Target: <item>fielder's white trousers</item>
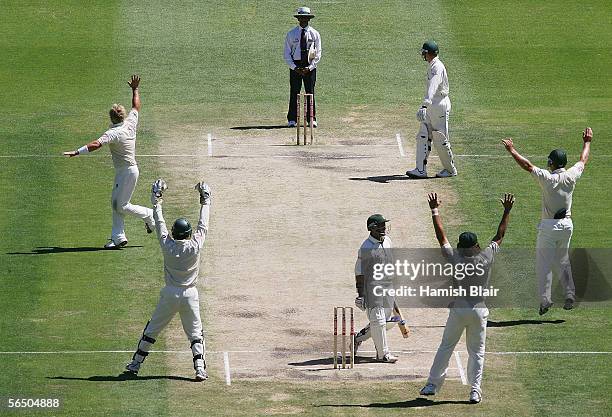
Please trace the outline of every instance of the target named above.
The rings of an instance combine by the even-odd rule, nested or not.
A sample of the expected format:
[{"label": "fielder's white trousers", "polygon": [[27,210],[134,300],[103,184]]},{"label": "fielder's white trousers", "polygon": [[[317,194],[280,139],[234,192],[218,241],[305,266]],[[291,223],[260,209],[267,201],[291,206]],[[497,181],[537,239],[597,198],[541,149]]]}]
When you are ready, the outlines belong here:
[{"label": "fielder's white trousers", "polygon": [[481,393],[481,386],[484,364],[485,346],[487,319],[489,312],[487,308],[451,308],[449,314],[441,342],[434,359],[430,372],[428,382],[436,385],[438,389],[442,386],[446,377],[450,358],[465,329],[466,333],[466,343],[469,356],[468,360],[467,377],[472,390],[475,390]]},{"label": "fielder's white trousers", "polygon": [[362,342],[372,338],[377,352],[377,358],[382,359],[384,355],[390,352],[388,345],[386,330],[390,328],[397,323],[393,322],[388,322],[392,313],[392,309],[379,306],[378,307],[368,308],[366,311],[370,324],[356,335],[356,342]]},{"label": "fielder's white trousers", "polygon": [[552,303],[551,295],[553,268],[558,271],[560,282],[565,292],[565,298],[575,300],[575,288],[568,251],[573,231],[573,221],[569,218],[563,219],[543,219],[538,226],[538,233],[536,245],[536,265],[539,282],[539,289],[540,303],[543,305],[548,305]]},{"label": "fielder's white trousers", "polygon": [[199,294],[196,287],[176,287],[167,285],[160,290],[160,298],[156,308],[144,332],[144,334],[155,339],[177,313],[179,313],[184,331],[190,342],[202,338],[202,324],[200,316],[199,303]]},{"label": "fielder's white trousers", "polygon": [[134,165],[115,170],[114,185],[111,198],[112,216],[113,221],[111,239],[118,244],[126,239],[124,224],[124,216],[128,214],[139,218],[150,224],[153,224],[153,211],[149,208],[137,205],[131,204],[130,201],[136,186],[139,174],[138,167]]},{"label": "fielder's white trousers", "polygon": [[428,157],[431,149],[432,142],[435,147],[443,167],[451,173],[456,173],[453,156],[449,139],[449,131],[448,124],[451,106],[450,99],[447,97],[438,103],[433,104],[427,108],[426,120],[420,124],[419,130],[416,136],[416,167],[422,171],[426,171]]}]

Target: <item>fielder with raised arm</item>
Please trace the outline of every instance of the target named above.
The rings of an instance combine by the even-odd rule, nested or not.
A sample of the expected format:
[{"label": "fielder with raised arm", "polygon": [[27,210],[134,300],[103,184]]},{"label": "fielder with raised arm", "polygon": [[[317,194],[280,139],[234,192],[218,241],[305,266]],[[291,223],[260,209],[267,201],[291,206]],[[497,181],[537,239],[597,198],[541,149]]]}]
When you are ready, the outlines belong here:
[{"label": "fielder with raised arm", "polygon": [[[483,374],[487,320],[489,312],[483,297],[461,296],[454,299],[450,308],[449,314],[441,341],[432,365],[427,383],[420,392],[421,395],[435,395],[441,388],[445,380],[450,358],[464,331],[466,332],[466,345],[469,356],[468,360],[467,377],[470,387],[469,402],[478,404],[482,399],[481,383]],[[436,193],[430,193],[428,197],[428,202],[432,212],[432,219],[436,236],[442,250],[442,254],[454,264],[466,264],[481,265],[484,272],[473,276],[454,280],[453,286],[467,286],[475,283],[482,288],[488,288],[492,264],[503,240],[509,219],[509,215],[514,203],[514,196],[506,193],[501,201],[504,208],[503,214],[495,236],[491,240],[490,244],[484,249],[480,248],[476,234],[469,232],[464,232],[460,234],[456,252],[451,246],[444,232],[439,212],[440,202]]]},{"label": "fielder with raised arm", "polygon": [[449,130],[448,125],[451,106],[449,95],[449,86],[446,68],[438,57],[439,51],[437,43],[433,41],[428,41],[423,44],[421,51],[422,59],[428,62],[428,67],[425,94],[422,104],[416,115],[417,119],[420,123],[420,127],[416,137],[416,168],[405,173],[408,177],[416,179],[428,178],[427,163],[432,143],[435,147],[443,167],[435,176],[440,178],[456,176],[458,171],[455,166],[449,138]]},{"label": "fielder with raised arm", "polygon": [[511,138],[502,140],[504,146],[521,168],[531,173],[542,189],[542,203],[541,220],[538,226],[538,234],[536,244],[536,267],[539,281],[540,315],[545,314],[553,304],[551,296],[553,266],[559,270],[559,279],[565,291],[565,302],[563,307],[566,311],[573,309],[575,300],[575,290],[568,250],[573,232],[573,223],[571,217],[572,196],[577,181],[581,176],[589,157],[590,149],[593,133],[591,128],[587,127],[582,133],[583,147],[579,161],[566,171],[567,157],[565,150],[559,149],[552,150],[548,157],[547,169],[541,169],[532,164],[529,160],[518,153]]},{"label": "fielder with raised arm", "polygon": [[184,331],[190,342],[196,381],[202,381],[208,378],[205,360],[205,345],[199,307],[199,294],[196,286],[199,272],[200,254],[208,230],[210,203],[210,187],[202,181],[194,186],[200,195],[200,215],[196,230],[192,233],[192,227],[186,219],[180,218],[175,221],[172,230],[172,236],[169,235],[162,213],[162,194],[166,187],[165,181],[158,179],[152,186],[151,200],[156,224],[156,231],[160,244],[164,260],[164,271],[166,286],[160,291],[160,299],[151,319],[146,325],[131,362],[126,367],[126,372],[136,376],[158,335],[178,311]]},{"label": "fielder with raised arm", "polygon": [[64,156],[73,157],[95,151],[105,144],[109,145],[115,171],[114,184],[111,197],[112,215],[112,233],[108,243],[103,246],[107,249],[117,249],[127,245],[128,241],[124,230],[124,216],[128,214],[143,219],[147,233],[151,233],[154,226],[152,209],[129,203],[136,186],[139,175],[139,170],[135,159],[136,139],[136,134],[141,104],[139,92],[140,77],[133,74],[128,84],[132,90],[132,108],[126,118],[126,109],[121,104],[114,104],[109,112],[111,122],[111,126],[101,137],[74,151],[64,152]]},{"label": "fielder with raised arm", "polygon": [[361,310],[366,312],[369,324],[356,334],[354,338],[354,348],[355,354],[360,344],[372,337],[377,353],[377,360],[387,363],[394,363],[399,359],[390,353],[387,338],[387,329],[397,323],[391,320],[394,304],[394,299],[387,297],[375,297],[371,289],[373,283],[368,281],[372,277],[366,277],[368,267],[362,264],[367,262],[364,257],[378,256],[380,263],[392,263],[392,243],[390,237],[386,233],[386,224],[389,220],[385,219],[381,214],[373,214],[367,220],[367,229],[370,233],[367,239],[361,245],[355,267],[355,277],[358,296],[355,300],[355,305]]}]

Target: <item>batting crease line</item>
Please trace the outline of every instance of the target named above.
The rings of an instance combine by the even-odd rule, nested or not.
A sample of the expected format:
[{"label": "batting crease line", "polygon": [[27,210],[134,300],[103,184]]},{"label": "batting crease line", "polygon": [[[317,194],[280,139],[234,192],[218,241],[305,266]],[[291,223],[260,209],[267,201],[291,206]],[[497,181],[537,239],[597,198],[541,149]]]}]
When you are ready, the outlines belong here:
[{"label": "batting crease line", "polygon": [[456,360],[462,384],[467,386],[467,380],[460,357],[459,353],[458,351],[454,351],[454,355]]},{"label": "batting crease line", "polygon": [[396,138],[399,149],[400,155],[401,157],[405,157],[406,156],[403,148],[402,139],[400,133],[396,133]]},{"label": "batting crease line", "polygon": [[[590,354],[591,355],[601,355],[612,354],[612,351],[486,351],[486,354],[495,355],[517,355],[524,354],[561,355],[565,354],[570,355]],[[87,354],[110,353],[133,353],[133,350],[97,350],[93,351],[0,351],[0,355],[37,354]],[[284,353],[290,354],[293,352],[287,352],[268,350],[236,350],[234,351],[207,351],[206,354],[222,354],[227,353],[239,354]],[[151,353],[184,354],[192,354],[192,350],[152,350]],[[401,350],[394,353],[407,354],[430,353],[436,353],[438,350]],[[332,352],[320,351],[299,351],[294,354],[327,354],[332,355]],[[359,350],[363,353],[375,353],[375,350]]]},{"label": "batting crease line", "polygon": [[225,375],[225,381],[227,386],[231,386],[231,378],[229,360],[229,354],[227,351],[223,352],[224,367]]},{"label": "batting crease line", "polygon": [[[0,155],[0,158],[12,159],[41,158],[67,158],[62,155],[40,155],[28,154],[26,155]],[[172,157],[197,158],[199,155],[189,154],[139,154],[136,158],[161,157]],[[454,154],[454,157],[469,158],[508,158],[508,156],[504,154],[497,155],[479,154]],[[272,155],[272,157],[289,158],[293,157],[298,158],[314,158],[318,155],[312,152],[312,156],[288,155]],[[216,155],[219,157],[239,157],[243,158],[266,157],[271,155],[239,155]],[[330,159],[344,159],[367,158],[373,158],[376,156],[364,155],[358,155],[356,156],[351,156],[332,158]],[[596,155],[590,155],[590,159],[605,158],[612,158],[612,155]],[[85,158],[97,158],[106,157],[109,155],[89,155]],[[523,155],[527,158],[539,158],[543,155]],[[436,155],[430,155],[429,158],[440,158]],[[328,145],[331,146],[355,146],[353,145]],[[393,146],[391,145],[380,145],[383,146]],[[320,147],[322,150],[324,147]]]}]

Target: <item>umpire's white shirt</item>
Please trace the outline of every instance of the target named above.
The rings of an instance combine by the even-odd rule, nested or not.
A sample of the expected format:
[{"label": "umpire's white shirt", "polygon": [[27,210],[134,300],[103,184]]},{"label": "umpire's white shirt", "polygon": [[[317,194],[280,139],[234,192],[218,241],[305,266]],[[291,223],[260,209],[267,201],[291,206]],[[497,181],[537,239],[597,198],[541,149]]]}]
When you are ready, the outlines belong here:
[{"label": "umpire's white shirt", "polygon": [[199,272],[200,256],[200,251],[203,246],[208,228],[209,214],[210,205],[202,205],[200,211],[200,217],[196,229],[189,240],[174,240],[169,234],[162,213],[161,203],[154,206],[153,214],[156,224],[156,230],[164,258],[164,271],[166,284],[177,287],[191,287],[196,285]]},{"label": "umpire's white shirt", "polygon": [[101,144],[108,144],[111,152],[114,168],[118,169],[137,165],[135,157],[136,139],[136,135],[138,120],[138,111],[132,108],[125,120],[122,123],[114,124],[97,140]]},{"label": "umpire's white shirt", "polygon": [[542,220],[550,219],[554,219],[555,213],[562,209],[567,209],[566,218],[571,216],[572,195],[577,181],[581,176],[585,166],[584,163],[579,161],[568,170],[561,168],[554,171],[552,173],[547,170],[536,167],[531,172],[534,178],[536,179],[542,190]]},{"label": "umpire's white shirt", "polygon": [[425,95],[423,101],[423,106],[437,105],[446,98],[449,96],[449,85],[447,73],[445,66],[439,58],[435,57],[429,64],[429,69],[428,67]]},{"label": "umpire's white shirt", "polygon": [[[301,57],[300,40],[302,28],[298,26],[287,32],[284,49],[284,59],[288,66],[293,70],[296,68],[294,61],[300,61]],[[319,32],[314,29],[310,26],[304,27],[308,51],[314,50],[314,56],[308,67],[311,71],[315,69],[321,58],[322,51],[321,42],[321,38]]]}]

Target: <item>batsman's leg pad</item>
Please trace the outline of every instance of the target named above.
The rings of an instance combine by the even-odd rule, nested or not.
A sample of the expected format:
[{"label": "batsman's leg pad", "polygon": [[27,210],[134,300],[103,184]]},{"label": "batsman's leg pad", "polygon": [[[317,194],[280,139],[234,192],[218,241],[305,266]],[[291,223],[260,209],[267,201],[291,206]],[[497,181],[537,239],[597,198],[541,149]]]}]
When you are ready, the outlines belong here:
[{"label": "batsman's leg pad", "polygon": [[429,154],[431,150],[431,141],[426,124],[422,123],[421,122],[419,130],[416,136],[416,167],[421,171],[426,171],[427,165],[427,161]]},{"label": "batsman's leg pad", "polygon": [[457,171],[455,165],[450,143],[447,137],[443,132],[439,131],[432,131],[432,140],[444,168],[452,174],[456,175]]}]

